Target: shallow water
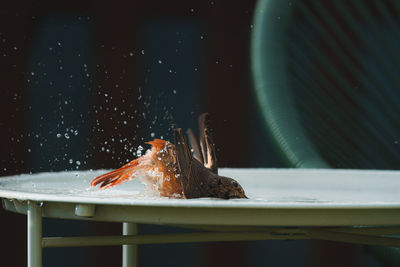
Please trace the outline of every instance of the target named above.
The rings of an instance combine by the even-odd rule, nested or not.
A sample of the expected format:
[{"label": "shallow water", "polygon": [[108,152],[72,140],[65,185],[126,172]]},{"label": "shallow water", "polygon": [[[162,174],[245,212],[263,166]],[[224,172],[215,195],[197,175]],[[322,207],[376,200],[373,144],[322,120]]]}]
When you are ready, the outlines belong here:
[{"label": "shallow water", "polygon": [[[214,199],[199,199],[204,204],[211,205],[225,203],[233,203],[241,205],[259,206],[266,205],[290,205],[294,206],[347,205],[357,206],[364,205],[400,205],[400,196],[397,191],[400,186],[400,173],[395,171],[369,171],[347,170],[311,170],[289,169],[220,169],[221,175],[235,178],[244,188],[249,199],[218,200]],[[146,201],[152,201],[174,203],[180,203],[187,201],[196,202],[196,200],[188,200],[163,198],[146,189],[138,178],[108,189],[91,188],[90,183],[93,178],[109,170],[97,170],[95,171],[74,171],[13,176],[0,179],[0,196],[11,192],[18,193],[20,197],[34,194],[54,198],[64,197],[78,199],[95,199],[99,201],[135,203]]]}]

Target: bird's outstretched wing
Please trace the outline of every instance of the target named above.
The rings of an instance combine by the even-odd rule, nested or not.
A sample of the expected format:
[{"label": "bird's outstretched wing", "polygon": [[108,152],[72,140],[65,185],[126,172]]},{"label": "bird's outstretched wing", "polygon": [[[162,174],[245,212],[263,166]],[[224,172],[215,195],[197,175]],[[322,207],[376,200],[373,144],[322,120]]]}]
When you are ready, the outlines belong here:
[{"label": "bird's outstretched wing", "polygon": [[174,128],[174,137],[176,153],[176,158],[178,166],[180,173],[180,179],[183,191],[185,198],[197,198],[201,197],[214,196],[215,194],[210,188],[214,189],[215,187],[210,178],[211,177],[216,175],[210,171],[211,170],[204,167],[199,161],[194,159],[192,153],[189,148],[188,144],[181,128]]},{"label": "bird's outstretched wing", "polygon": [[218,170],[217,159],[215,149],[215,145],[213,140],[212,133],[210,125],[210,118],[209,113],[204,113],[200,115],[199,120],[199,125],[200,141],[200,145],[203,157],[203,163],[206,168],[210,169],[213,173],[218,174]]},{"label": "bird's outstretched wing", "polygon": [[203,164],[203,158],[200,151],[199,144],[195,135],[191,129],[190,128],[186,131],[188,138],[189,144],[193,151],[193,157],[199,161],[199,162]]}]

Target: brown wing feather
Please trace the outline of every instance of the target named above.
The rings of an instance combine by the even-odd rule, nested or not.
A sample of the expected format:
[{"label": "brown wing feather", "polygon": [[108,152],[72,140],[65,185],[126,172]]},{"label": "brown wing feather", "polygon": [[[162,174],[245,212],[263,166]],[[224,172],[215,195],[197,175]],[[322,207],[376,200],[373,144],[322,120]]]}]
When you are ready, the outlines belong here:
[{"label": "brown wing feather", "polygon": [[217,157],[216,158],[215,145],[212,136],[212,134],[210,124],[210,117],[208,113],[204,113],[200,115],[199,120],[200,141],[200,145],[203,156],[203,163],[205,167],[210,169],[213,173],[218,174]]},{"label": "brown wing feather", "polygon": [[178,128],[174,130],[174,137],[175,141],[176,155],[178,166],[180,173],[181,182],[184,195],[187,198],[212,197],[216,197],[216,192],[212,192],[218,189],[215,187],[215,183],[216,179],[212,179],[217,175],[213,174],[210,169],[205,168],[200,162],[193,158],[182,131],[182,129]]},{"label": "brown wing feather", "polygon": [[185,132],[187,133],[190,146],[193,150],[193,154],[194,158],[198,160],[199,162],[203,163],[203,159],[200,151],[199,144],[195,135],[191,129],[190,128]]}]

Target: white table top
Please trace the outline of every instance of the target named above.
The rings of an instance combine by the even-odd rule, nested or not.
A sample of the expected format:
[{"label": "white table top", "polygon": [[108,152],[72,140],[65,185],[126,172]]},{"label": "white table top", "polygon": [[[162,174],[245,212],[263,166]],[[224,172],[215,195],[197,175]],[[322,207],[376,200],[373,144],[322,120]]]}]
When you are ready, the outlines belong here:
[{"label": "white table top", "polygon": [[[236,178],[244,188],[249,199],[224,200],[220,199],[172,199],[153,196],[145,192],[140,180],[136,179],[110,189],[100,190],[89,186],[91,180],[106,170],[90,171],[76,171],[13,176],[0,178],[0,198],[22,201],[32,200],[45,203],[48,207],[43,216],[63,218],[73,218],[73,214],[63,215],[68,213],[69,205],[84,203],[97,205],[95,220],[116,221],[127,220],[144,223],[236,225],[300,225],[304,226],[319,225],[400,225],[400,171],[298,169],[220,169],[220,175]],[[24,211],[11,208],[7,205],[6,209],[23,213]],[[119,217],[114,220],[112,216]]]}]

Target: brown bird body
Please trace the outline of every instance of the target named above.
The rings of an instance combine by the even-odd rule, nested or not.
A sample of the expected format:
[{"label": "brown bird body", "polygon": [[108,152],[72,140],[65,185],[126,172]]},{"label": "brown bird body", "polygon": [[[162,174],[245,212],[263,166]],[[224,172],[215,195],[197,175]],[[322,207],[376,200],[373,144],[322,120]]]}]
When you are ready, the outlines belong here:
[{"label": "brown bird body", "polygon": [[237,181],[231,178],[219,176],[214,148],[208,124],[208,114],[202,114],[199,119],[200,133],[200,144],[202,155],[200,153],[196,139],[191,131],[188,131],[190,143],[194,151],[194,156],[190,150],[181,128],[174,128],[174,134],[175,144],[159,139],[148,142],[153,147],[143,156],[134,160],[118,169],[102,175],[94,179],[91,184],[93,186],[100,184],[100,188],[107,188],[116,185],[140,175],[153,191],[159,192],[160,196],[179,198],[191,198],[210,197],[227,199],[234,198],[246,198],[244,191]]}]

